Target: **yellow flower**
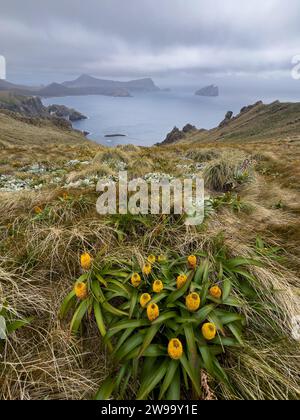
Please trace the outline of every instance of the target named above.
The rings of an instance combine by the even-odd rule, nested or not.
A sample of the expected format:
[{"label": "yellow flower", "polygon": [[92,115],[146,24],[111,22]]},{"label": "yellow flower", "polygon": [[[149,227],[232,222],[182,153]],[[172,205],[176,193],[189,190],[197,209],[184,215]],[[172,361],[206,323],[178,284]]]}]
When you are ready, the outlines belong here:
[{"label": "yellow flower", "polygon": [[132,286],[134,286],[136,288],[140,286],[141,282],[141,278],[139,274],[138,273],[134,273],[131,278],[131,282]]},{"label": "yellow flower", "polygon": [[87,286],[86,284],[82,282],[79,282],[75,284],[74,290],[77,298],[81,300],[82,300],[86,299],[88,295],[88,291]]},{"label": "yellow flower", "polygon": [[177,279],[177,289],[181,289],[186,283],[187,281],[187,276],[182,274],[183,275],[178,276]]},{"label": "yellow flower", "polygon": [[159,308],[157,304],[151,303],[153,304],[149,304],[147,308],[147,315],[150,322],[154,321],[159,317],[160,311],[159,313]]},{"label": "yellow flower", "polygon": [[186,306],[189,311],[194,312],[198,310],[200,306],[201,302],[200,297],[197,293],[190,293],[186,298]]},{"label": "yellow flower", "polygon": [[212,323],[207,323],[203,325],[202,329],[202,333],[205,339],[209,341],[214,339],[216,337],[217,331],[216,326]]},{"label": "yellow flower", "polygon": [[197,265],[197,257],[193,255],[192,255],[188,257],[188,264],[190,268],[195,269]]},{"label": "yellow flower", "polygon": [[81,255],[81,267],[85,270],[89,270],[91,268],[92,262],[93,261],[91,255],[87,253],[85,253]]},{"label": "yellow flower", "polygon": [[38,215],[42,214],[43,213],[43,209],[41,207],[37,206],[34,208],[34,211],[37,216]]},{"label": "yellow flower", "polygon": [[183,347],[181,341],[178,339],[171,339],[168,346],[168,353],[171,359],[172,358],[174,360],[178,360],[182,357],[183,353]]},{"label": "yellow flower", "polygon": [[158,258],[158,262],[161,263],[165,263],[167,259],[165,255],[160,255]]},{"label": "yellow flower", "polygon": [[164,285],[162,281],[160,280],[156,280],[153,284],[153,292],[155,293],[159,293],[163,291],[164,287]]},{"label": "yellow flower", "polygon": [[141,296],[140,301],[140,305],[143,307],[141,308],[145,308],[147,305],[151,300],[152,299],[150,294],[146,293],[142,295]]},{"label": "yellow flower", "polygon": [[219,299],[222,297],[222,291],[216,284],[216,286],[211,287],[209,292],[212,297]]},{"label": "yellow flower", "polygon": [[143,268],[143,274],[148,276],[149,275],[151,274],[152,268],[151,264],[148,262],[147,264],[146,262]]},{"label": "yellow flower", "polygon": [[156,256],[152,254],[148,256],[147,260],[150,264],[154,265],[152,264],[155,264],[156,260]]}]

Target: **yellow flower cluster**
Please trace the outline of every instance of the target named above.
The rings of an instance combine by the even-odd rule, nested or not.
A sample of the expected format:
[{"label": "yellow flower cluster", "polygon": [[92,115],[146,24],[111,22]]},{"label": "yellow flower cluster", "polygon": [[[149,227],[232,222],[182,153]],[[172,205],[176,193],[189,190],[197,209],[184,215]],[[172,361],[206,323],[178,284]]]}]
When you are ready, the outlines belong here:
[{"label": "yellow flower cluster", "polygon": [[39,215],[43,213],[43,209],[41,207],[37,206],[35,207],[34,208],[34,213],[37,215]]},{"label": "yellow flower cluster", "polygon": [[132,286],[136,288],[140,286],[142,280],[141,279],[140,275],[138,273],[134,273],[131,278],[131,282]]},{"label": "yellow flower cluster", "polygon": [[175,360],[179,360],[182,357],[183,353],[183,346],[180,340],[176,338],[177,339],[171,339],[168,346],[168,353],[171,359]]},{"label": "yellow flower cluster", "polygon": [[88,294],[88,289],[86,284],[82,282],[77,282],[75,285],[74,289],[76,297],[81,300],[85,300],[87,298]]},{"label": "yellow flower cluster", "polygon": [[146,293],[144,293],[143,295],[142,293],[140,300],[140,304],[142,308],[145,308],[147,305],[151,300],[152,299],[150,294]]},{"label": "yellow flower cluster", "polygon": [[158,305],[154,303],[150,303],[147,307],[147,314],[149,321],[153,322],[154,321],[158,318],[160,313]]},{"label": "yellow flower cluster", "polygon": [[85,253],[81,255],[81,267],[84,268],[82,269],[87,271],[91,268],[93,260],[89,253]]},{"label": "yellow flower cluster", "polygon": [[144,275],[149,276],[151,274],[152,270],[152,265],[148,262],[143,266],[143,270],[142,270]]},{"label": "yellow flower cluster", "polygon": [[156,280],[153,284],[153,292],[156,293],[161,293],[163,291],[164,287],[164,285],[162,281],[160,280]]},{"label": "yellow flower cluster", "polygon": [[215,298],[220,299],[222,296],[222,291],[219,286],[215,285],[217,286],[213,286],[210,290],[210,295]]},{"label": "yellow flower cluster", "polygon": [[213,340],[216,336],[217,332],[216,326],[212,323],[205,323],[202,327],[202,333],[204,338],[209,341]]},{"label": "yellow flower cluster", "polygon": [[188,257],[188,264],[190,268],[195,269],[197,265],[197,257],[193,255],[192,255]]},{"label": "yellow flower cluster", "polygon": [[198,310],[200,306],[201,303],[200,296],[196,293],[195,292],[190,294],[186,297],[186,305],[187,309],[191,312],[194,312]]},{"label": "yellow flower cluster", "polygon": [[187,280],[188,279],[186,275],[182,274],[177,277],[177,289],[180,289],[186,284]]}]

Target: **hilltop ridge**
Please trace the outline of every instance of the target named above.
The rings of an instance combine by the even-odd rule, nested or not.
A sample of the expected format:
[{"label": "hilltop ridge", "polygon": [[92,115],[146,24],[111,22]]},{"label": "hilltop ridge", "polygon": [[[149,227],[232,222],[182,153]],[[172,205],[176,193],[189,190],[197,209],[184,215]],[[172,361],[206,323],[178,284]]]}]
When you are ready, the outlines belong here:
[{"label": "hilltop ridge", "polygon": [[180,142],[248,142],[260,140],[269,140],[281,138],[299,137],[300,129],[300,103],[283,103],[276,101],[270,104],[265,104],[260,101],[255,104],[243,107],[235,117],[232,111],[227,112],[223,121],[215,128],[208,130],[202,129],[186,133],[182,132],[180,136],[173,137],[168,136],[160,145],[174,144]]}]

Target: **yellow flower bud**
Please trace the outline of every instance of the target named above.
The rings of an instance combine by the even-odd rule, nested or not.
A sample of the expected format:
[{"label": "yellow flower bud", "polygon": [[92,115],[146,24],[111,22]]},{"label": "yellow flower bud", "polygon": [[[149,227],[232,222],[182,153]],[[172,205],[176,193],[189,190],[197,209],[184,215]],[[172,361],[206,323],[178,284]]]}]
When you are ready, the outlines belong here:
[{"label": "yellow flower bud", "polygon": [[81,255],[81,267],[86,271],[90,269],[92,265],[92,258],[89,253],[85,253]]},{"label": "yellow flower bud", "polygon": [[178,360],[182,357],[183,353],[183,347],[181,341],[178,339],[171,339],[168,346],[168,353],[171,359],[172,358],[174,360]]},{"label": "yellow flower bud", "polygon": [[34,208],[34,213],[37,215],[39,215],[43,213],[43,209],[41,207],[37,206]]},{"label": "yellow flower bud", "polygon": [[138,273],[134,273],[131,278],[131,282],[132,286],[136,288],[140,286],[141,282],[141,278],[139,274]]},{"label": "yellow flower bud", "polygon": [[159,313],[160,314],[158,305],[153,303],[152,304],[150,303],[147,308],[147,315],[150,322],[154,321],[159,317]]},{"label": "yellow flower bud", "polygon": [[154,263],[155,265],[156,260],[156,256],[151,254],[151,255],[148,256],[147,260],[149,263],[153,265]]},{"label": "yellow flower bud", "polygon": [[197,265],[197,257],[193,255],[192,255],[188,257],[188,264],[190,268],[195,269]]},{"label": "yellow flower bud", "polygon": [[222,297],[222,290],[216,285],[211,288],[209,292],[212,297],[219,299]]},{"label": "yellow flower bud", "polygon": [[147,276],[151,274],[152,270],[152,267],[150,263],[145,263],[144,267],[143,268],[143,274]]},{"label": "yellow flower bud", "polygon": [[143,307],[141,308],[145,308],[147,305],[151,300],[152,299],[150,294],[146,293],[142,295],[141,296],[140,301],[140,305]]},{"label": "yellow flower bud", "polygon": [[187,309],[191,312],[194,312],[198,310],[200,306],[201,302],[200,297],[197,293],[190,293],[186,298],[186,305]]},{"label": "yellow flower bud", "polygon": [[167,259],[165,255],[160,255],[158,258],[158,262],[161,263],[165,263]]},{"label": "yellow flower bud", "polygon": [[155,293],[159,293],[163,291],[164,287],[164,285],[162,281],[160,280],[156,280],[153,284],[153,292]]},{"label": "yellow flower bud", "polygon": [[177,277],[177,289],[180,289],[186,284],[187,280],[187,276],[185,275],[181,275]]},{"label": "yellow flower bud", "polygon": [[202,333],[204,338],[209,341],[214,339],[216,337],[217,331],[216,326],[212,323],[207,323],[203,325],[202,329]]},{"label": "yellow flower bud", "polygon": [[81,300],[85,300],[87,298],[88,294],[88,289],[86,284],[82,282],[79,282],[75,284],[74,290],[77,298]]}]

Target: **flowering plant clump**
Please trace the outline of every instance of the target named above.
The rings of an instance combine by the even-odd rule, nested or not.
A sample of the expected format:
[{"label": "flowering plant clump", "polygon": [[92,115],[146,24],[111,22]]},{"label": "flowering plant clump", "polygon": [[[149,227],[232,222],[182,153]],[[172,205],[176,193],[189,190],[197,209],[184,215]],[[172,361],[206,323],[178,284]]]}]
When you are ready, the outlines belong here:
[{"label": "flowering plant clump", "polygon": [[192,260],[187,257],[174,254],[165,258],[163,265],[155,254],[145,258],[144,264],[139,265],[137,261],[118,261],[106,259],[105,264],[94,262],[88,271],[76,282],[73,290],[62,305],[61,316],[65,316],[73,307],[71,326],[72,333],[78,333],[85,318],[94,319],[106,344],[111,352],[115,364],[120,365],[120,370],[107,378],[98,391],[96,399],[110,399],[113,393],[119,393],[128,383],[130,379],[140,385],[136,392],[136,399],[156,398],[177,400],[181,398],[182,392],[191,392],[191,397],[201,397],[201,370],[205,370],[215,381],[231,388],[226,372],[221,363],[230,347],[243,347],[243,332],[246,322],[241,310],[250,292],[252,300],[256,292],[251,283],[252,276],[247,270],[247,266],[257,263],[243,258],[229,259],[222,255],[211,257],[199,251]]}]

